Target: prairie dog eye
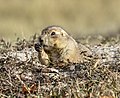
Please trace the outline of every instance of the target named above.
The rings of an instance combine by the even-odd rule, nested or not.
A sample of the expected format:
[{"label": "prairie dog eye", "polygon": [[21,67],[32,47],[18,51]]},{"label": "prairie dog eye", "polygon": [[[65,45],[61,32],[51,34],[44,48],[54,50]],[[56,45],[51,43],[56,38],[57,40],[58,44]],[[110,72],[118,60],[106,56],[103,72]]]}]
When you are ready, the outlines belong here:
[{"label": "prairie dog eye", "polygon": [[51,35],[52,36],[56,34],[55,32],[52,32]]}]

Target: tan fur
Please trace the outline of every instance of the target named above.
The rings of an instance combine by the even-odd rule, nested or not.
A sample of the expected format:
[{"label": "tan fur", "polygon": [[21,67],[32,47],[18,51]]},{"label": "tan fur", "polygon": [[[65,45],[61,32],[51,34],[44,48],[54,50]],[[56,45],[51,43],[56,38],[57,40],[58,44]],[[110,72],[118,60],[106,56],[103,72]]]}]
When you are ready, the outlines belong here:
[{"label": "tan fur", "polygon": [[[43,30],[39,38],[39,41],[42,47],[43,47],[39,53],[38,52],[38,57],[41,63],[45,65],[49,65],[50,63],[55,64],[59,64],[61,62],[66,64],[71,63],[80,63],[78,62],[82,61],[83,57],[80,55],[80,51],[77,43],[71,36],[66,33],[67,32],[60,27],[58,26],[50,26],[44,29]],[[81,45],[81,47],[84,51],[85,50],[89,51],[89,49],[85,48],[87,47]]]}]

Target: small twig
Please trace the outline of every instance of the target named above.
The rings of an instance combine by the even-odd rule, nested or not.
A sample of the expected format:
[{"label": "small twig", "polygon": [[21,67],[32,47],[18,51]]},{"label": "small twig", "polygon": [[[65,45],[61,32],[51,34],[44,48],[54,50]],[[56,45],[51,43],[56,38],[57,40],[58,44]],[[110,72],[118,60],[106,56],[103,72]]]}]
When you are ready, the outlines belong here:
[{"label": "small twig", "polygon": [[6,98],[4,97],[9,98],[7,95],[0,93],[0,98],[2,98],[3,95],[3,98]]},{"label": "small twig", "polygon": [[21,79],[19,75],[16,75],[16,76],[19,80],[21,83],[21,84],[25,85],[24,86],[27,90],[29,94],[31,94],[29,90],[25,84]]},{"label": "small twig", "polygon": [[42,95],[41,94],[41,92],[40,81],[38,83],[38,94]]},{"label": "small twig", "polygon": [[100,59],[98,59],[94,65],[93,68],[96,68],[100,61]]}]

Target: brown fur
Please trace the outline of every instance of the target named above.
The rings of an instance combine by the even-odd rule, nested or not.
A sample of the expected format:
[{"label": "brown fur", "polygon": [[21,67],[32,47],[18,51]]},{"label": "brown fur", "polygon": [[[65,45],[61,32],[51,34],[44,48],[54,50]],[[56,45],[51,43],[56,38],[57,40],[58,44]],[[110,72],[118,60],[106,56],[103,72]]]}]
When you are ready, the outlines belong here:
[{"label": "brown fur", "polygon": [[[38,57],[41,63],[45,65],[47,65],[51,63],[54,64],[59,64],[61,62],[66,64],[71,63],[80,63],[78,62],[82,61],[83,57],[80,55],[80,51],[77,43],[70,35],[69,36],[67,32],[60,27],[58,26],[50,26],[44,29],[43,30],[39,38],[39,42],[42,47],[40,51],[38,53]],[[90,50],[85,47],[86,46],[81,45],[81,49],[89,51]]]}]

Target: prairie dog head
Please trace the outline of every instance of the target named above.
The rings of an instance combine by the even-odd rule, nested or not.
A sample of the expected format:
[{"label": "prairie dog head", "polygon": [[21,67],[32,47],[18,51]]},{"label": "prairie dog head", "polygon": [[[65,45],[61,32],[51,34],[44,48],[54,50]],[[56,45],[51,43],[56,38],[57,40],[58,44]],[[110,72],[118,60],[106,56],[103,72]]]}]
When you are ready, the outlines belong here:
[{"label": "prairie dog head", "polygon": [[67,36],[70,36],[66,33],[67,32],[60,27],[58,26],[48,26],[50,27],[46,27],[46,28],[42,30],[41,36],[39,38],[39,42],[43,45],[44,49],[50,50],[48,49],[53,48],[59,48],[57,49],[64,48],[67,44],[67,40],[69,37]]}]

